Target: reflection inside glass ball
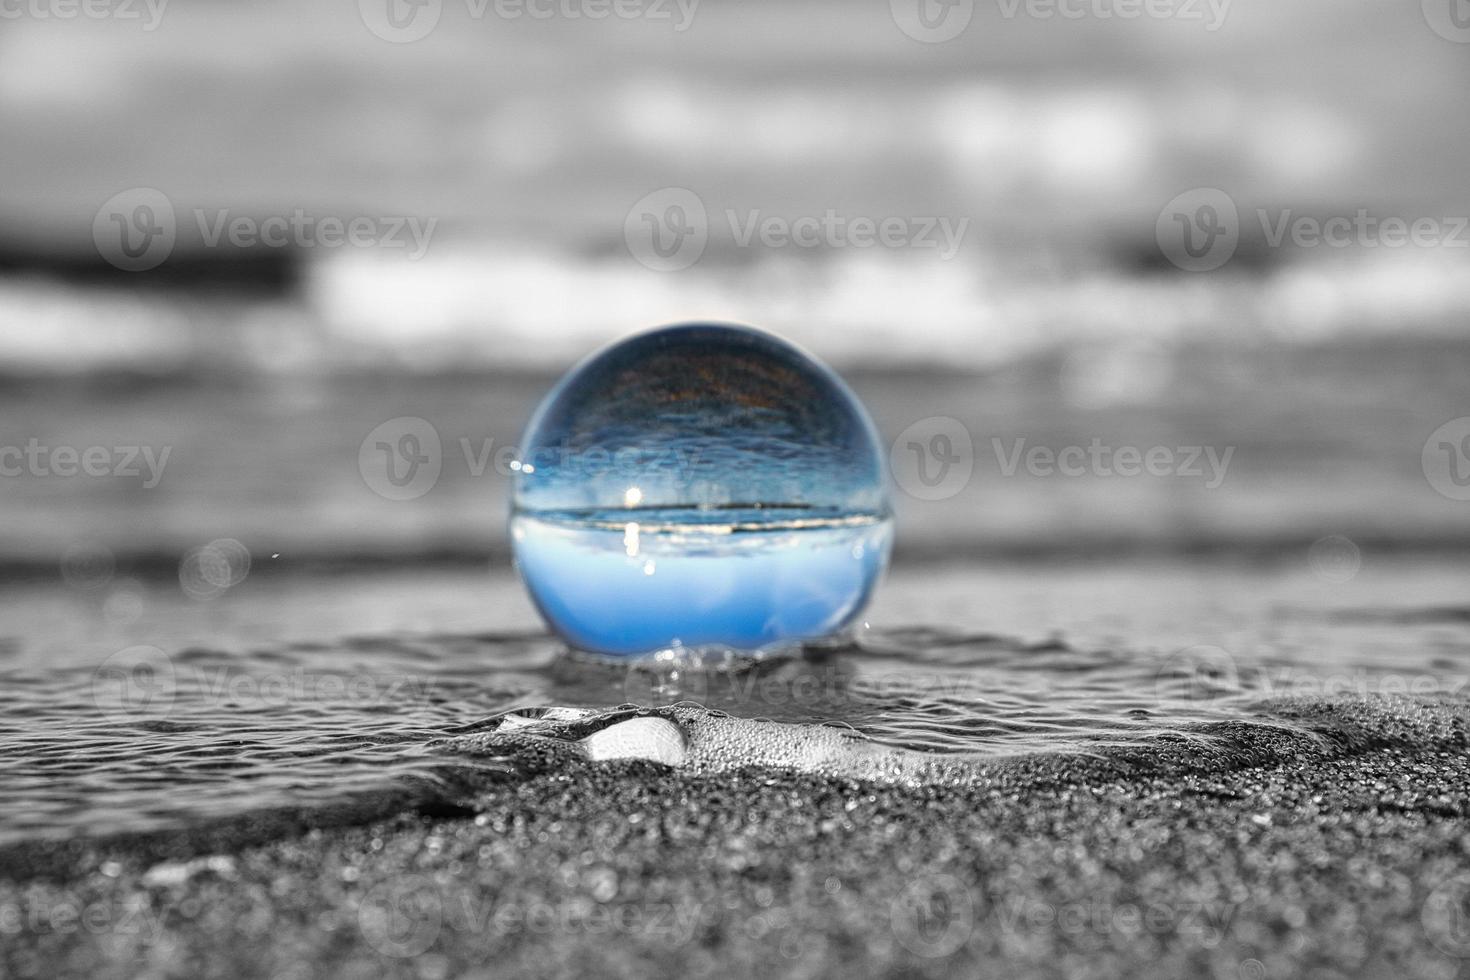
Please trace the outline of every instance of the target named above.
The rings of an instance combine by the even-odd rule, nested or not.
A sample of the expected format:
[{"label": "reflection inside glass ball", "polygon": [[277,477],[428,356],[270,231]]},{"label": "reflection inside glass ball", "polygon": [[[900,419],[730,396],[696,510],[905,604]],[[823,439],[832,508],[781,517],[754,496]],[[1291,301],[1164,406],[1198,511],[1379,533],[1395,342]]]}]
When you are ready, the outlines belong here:
[{"label": "reflection inside glass ball", "polygon": [[562,638],[578,650],[607,655],[645,655],[680,649],[758,651],[837,633],[862,611],[887,561],[893,535],[883,457],[873,425],[859,402],[834,373],[784,341],[753,329],[693,323],[654,331],[611,346],[576,367],[547,397],[530,422],[515,469],[511,532],[517,567],[539,611]]}]

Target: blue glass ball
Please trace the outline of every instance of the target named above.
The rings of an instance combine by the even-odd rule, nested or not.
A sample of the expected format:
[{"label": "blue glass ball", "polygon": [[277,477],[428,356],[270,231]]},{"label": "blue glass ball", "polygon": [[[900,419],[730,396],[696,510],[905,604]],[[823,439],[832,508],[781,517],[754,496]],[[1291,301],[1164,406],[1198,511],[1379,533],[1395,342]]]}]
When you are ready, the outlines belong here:
[{"label": "blue glass ball", "polygon": [[613,656],[653,655],[672,650],[760,651],[837,633],[855,619],[868,600],[891,551],[892,523],[884,455],[871,419],[848,387],[824,365],[776,336],[740,326],[696,323],[663,328],[614,344],[577,365],[546,397],[529,423],[515,466],[511,534],[517,568],[537,608],[557,634],[577,650]]}]

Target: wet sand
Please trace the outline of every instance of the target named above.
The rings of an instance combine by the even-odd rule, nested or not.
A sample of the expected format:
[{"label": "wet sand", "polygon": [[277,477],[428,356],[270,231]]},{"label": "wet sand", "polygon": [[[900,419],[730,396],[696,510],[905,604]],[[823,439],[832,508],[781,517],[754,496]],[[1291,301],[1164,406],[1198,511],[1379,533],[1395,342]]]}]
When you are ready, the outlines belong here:
[{"label": "wet sand", "polygon": [[[567,741],[475,735],[487,771],[442,788],[440,803],[406,814],[302,832],[249,820],[208,833],[33,848],[0,889],[5,973],[16,976],[498,976],[532,974],[644,976],[1134,976],[1139,977],[1456,976],[1470,950],[1460,904],[1470,888],[1470,765],[1464,700],[1381,698],[1283,700],[1257,706],[1252,721],[1210,725],[1145,746],[974,763],[931,778],[757,765],[683,771],[641,761],[587,762]],[[709,736],[682,719],[695,744]]]}]

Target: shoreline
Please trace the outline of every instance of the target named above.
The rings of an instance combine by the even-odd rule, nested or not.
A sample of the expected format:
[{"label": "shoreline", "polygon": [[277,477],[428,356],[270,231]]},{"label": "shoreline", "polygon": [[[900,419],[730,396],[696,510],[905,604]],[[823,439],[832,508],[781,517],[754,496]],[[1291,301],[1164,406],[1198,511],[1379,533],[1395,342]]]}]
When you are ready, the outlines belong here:
[{"label": "shoreline", "polygon": [[[11,923],[2,961],[13,974],[116,976],[197,969],[196,975],[443,976],[487,970],[646,976],[649,968],[703,976],[723,962],[736,974],[801,976],[821,966],[849,975],[1053,975],[1065,961],[1080,975],[1161,976],[1266,970],[1261,976],[1288,976],[1319,967],[1365,975],[1453,975],[1457,933],[1436,918],[1445,889],[1470,869],[1470,705],[1461,699],[1301,699],[1273,706],[1274,715],[1316,734],[1290,737],[1270,726],[1216,726],[1222,747],[1209,753],[1188,742],[988,763],[979,779],[914,784],[760,766],[687,773],[640,761],[587,763],[564,744],[528,739],[515,754],[522,775],[463,784],[435,809],[338,824],[250,821],[216,836],[158,835],[152,847],[120,841],[32,849],[35,876],[0,876],[0,926]],[[61,926],[73,906],[102,928]]]}]

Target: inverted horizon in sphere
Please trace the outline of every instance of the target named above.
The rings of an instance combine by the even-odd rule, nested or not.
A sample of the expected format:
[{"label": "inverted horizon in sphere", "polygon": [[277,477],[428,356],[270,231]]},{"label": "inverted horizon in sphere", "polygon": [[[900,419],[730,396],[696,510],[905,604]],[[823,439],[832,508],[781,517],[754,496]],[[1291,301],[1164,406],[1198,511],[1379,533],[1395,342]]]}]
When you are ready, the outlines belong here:
[{"label": "inverted horizon in sphere", "polygon": [[850,623],[866,602],[892,548],[886,471],[873,423],[846,385],[826,367],[777,337],[747,328],[714,324],[689,324],[652,331],[606,348],[574,368],[548,395],[529,425],[514,483],[512,538],[518,568],[539,610],[555,630],[578,650],[615,655],[654,653],[671,648],[706,647],[751,651],[832,634]]}]

